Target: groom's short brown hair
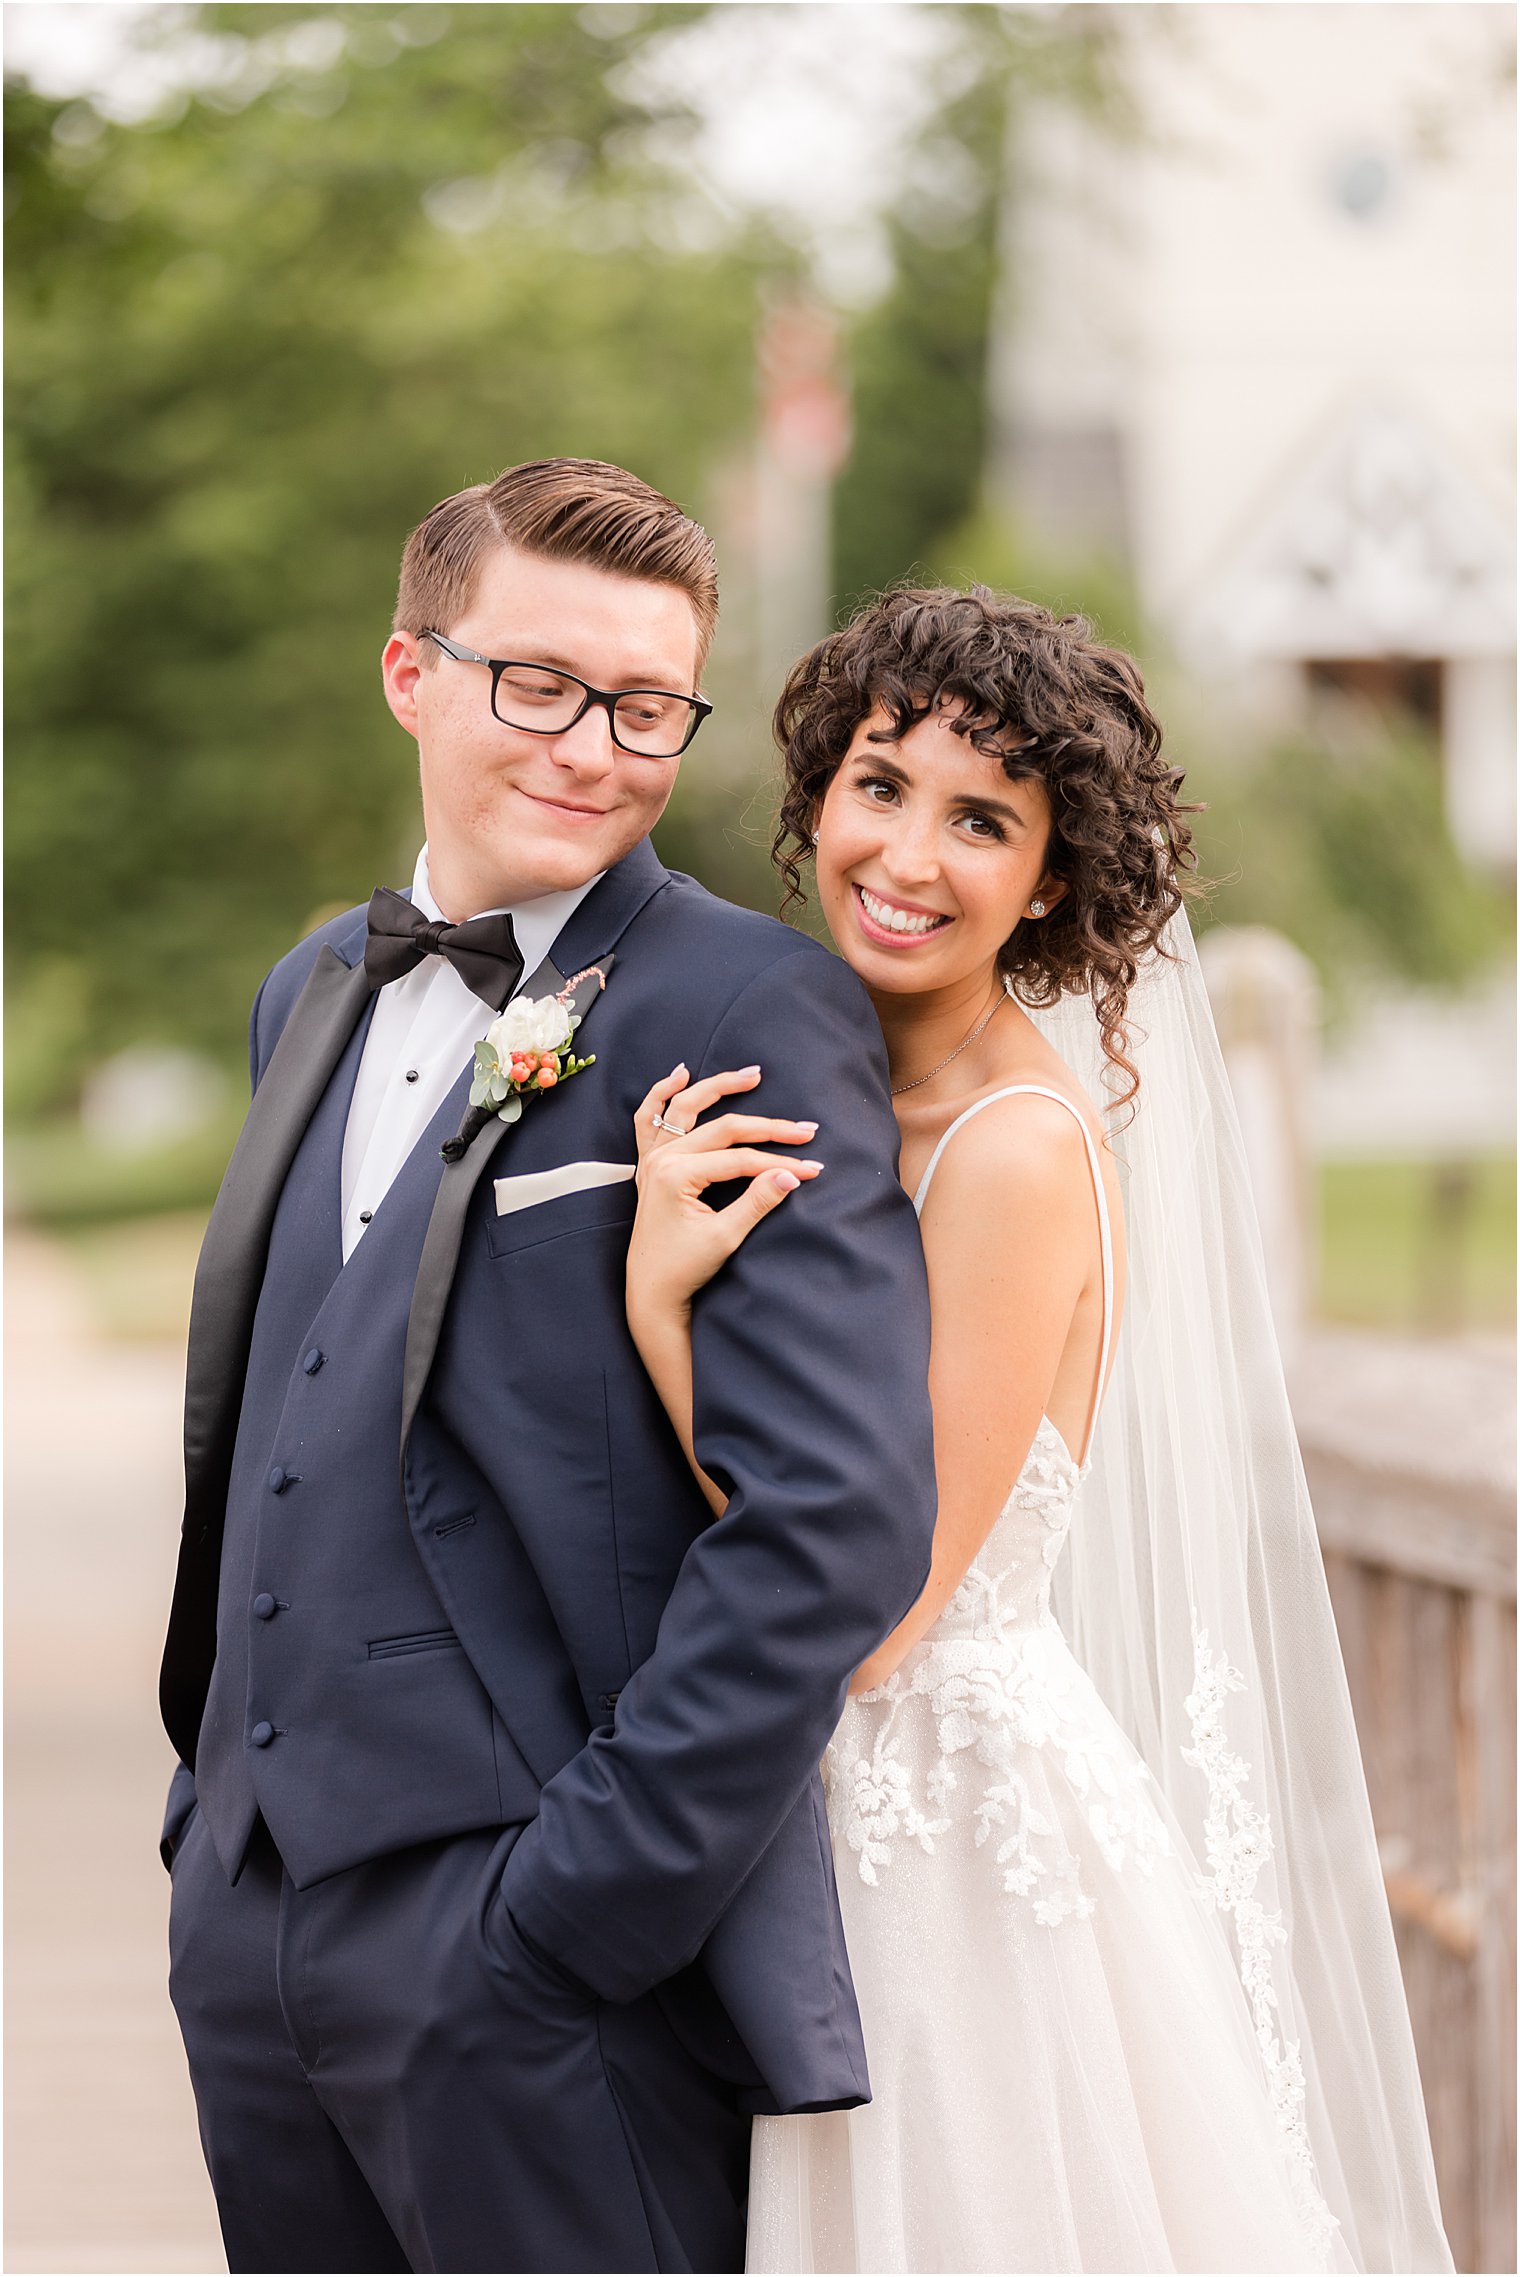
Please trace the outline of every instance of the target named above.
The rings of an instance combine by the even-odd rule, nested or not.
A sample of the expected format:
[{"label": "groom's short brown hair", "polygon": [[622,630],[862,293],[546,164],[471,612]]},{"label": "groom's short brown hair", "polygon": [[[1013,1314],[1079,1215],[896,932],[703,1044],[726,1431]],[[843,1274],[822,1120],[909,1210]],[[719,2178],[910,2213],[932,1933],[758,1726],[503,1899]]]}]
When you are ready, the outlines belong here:
[{"label": "groom's short brown hair", "polygon": [[481,558],[494,546],[505,545],[542,558],[585,563],[616,575],[678,587],[691,601],[697,628],[699,673],[710,648],[718,612],[716,560],[709,533],[671,500],[623,468],[604,462],[560,457],[509,467],[491,482],[471,486],[438,503],[410,535],[403,556],[393,629],[417,636],[427,630],[446,631],[470,603]]}]

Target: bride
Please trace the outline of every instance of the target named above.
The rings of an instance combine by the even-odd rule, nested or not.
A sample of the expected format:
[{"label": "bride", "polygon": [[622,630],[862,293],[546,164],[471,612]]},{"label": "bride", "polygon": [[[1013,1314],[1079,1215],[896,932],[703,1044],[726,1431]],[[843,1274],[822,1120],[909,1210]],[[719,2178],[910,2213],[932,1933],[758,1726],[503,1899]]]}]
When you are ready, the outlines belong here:
[{"label": "bride", "polygon": [[[930,1578],[918,1603],[857,1672],[825,1764],[836,1873],[874,2090],[864,2108],[755,2121],[748,2267],[768,2271],[1449,2270],[1411,2041],[1341,1664],[1268,1316],[1239,1143],[1179,890],[1192,853],[1179,786],[1132,660],[1097,643],[1085,623],[980,590],[892,592],[796,666],[776,712],[786,776],[778,851],[793,894],[808,856],[835,944],[864,981],[880,1018],[930,1282],[939,1510]],[[691,1076],[678,1066],[639,1112],[640,1199],[628,1267],[628,1317],[646,1365],[715,1511],[725,1498],[691,1453],[691,1317],[703,1286],[770,1210],[827,1173],[828,1130],[813,1161],[763,1150],[796,1141],[798,1125],[712,1108],[753,1086],[758,1070]]]}]

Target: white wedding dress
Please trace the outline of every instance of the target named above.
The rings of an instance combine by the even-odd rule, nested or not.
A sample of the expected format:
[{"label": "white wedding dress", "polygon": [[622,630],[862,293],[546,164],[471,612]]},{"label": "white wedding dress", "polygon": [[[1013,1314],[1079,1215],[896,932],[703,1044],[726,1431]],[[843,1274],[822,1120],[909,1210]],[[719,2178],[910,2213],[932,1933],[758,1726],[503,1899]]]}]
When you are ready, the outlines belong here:
[{"label": "white wedding dress", "polygon": [[[1051,1576],[1072,1525],[1081,1526],[1084,1471],[1047,1417],[983,1548],[943,1614],[884,1686],[850,1700],[827,1754],[825,1774],[847,1944],[864,2026],[874,2101],[850,2112],[755,2121],[747,2262],[752,2272],[1299,2271],[1353,2266],[1319,2191],[1303,2121],[1301,2082],[1253,2004],[1218,1911],[1214,1881],[1200,1868],[1154,1780],[1075,1659],[1050,1609]],[[1094,1142],[1077,1109],[1097,1194],[1104,1266],[1103,1383],[1113,1328],[1113,1260],[1107,1205]],[[976,1102],[942,1136],[914,1200],[920,1210],[945,1143],[1003,1090]]]}]

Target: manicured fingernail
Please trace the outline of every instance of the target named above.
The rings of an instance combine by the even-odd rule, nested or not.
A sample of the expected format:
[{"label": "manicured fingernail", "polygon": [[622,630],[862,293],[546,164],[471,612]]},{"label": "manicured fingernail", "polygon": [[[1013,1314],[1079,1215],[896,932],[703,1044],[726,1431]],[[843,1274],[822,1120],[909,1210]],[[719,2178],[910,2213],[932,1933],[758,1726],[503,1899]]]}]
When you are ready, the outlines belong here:
[{"label": "manicured fingernail", "polygon": [[741,1076],[759,1076],[762,1071],[760,1065],[752,1064],[737,1071]]},{"label": "manicured fingernail", "polygon": [[810,1136],[816,1133],[819,1126],[816,1121],[800,1121],[794,1123],[792,1127]]},{"label": "manicured fingernail", "polygon": [[802,1181],[789,1171],[782,1171],[775,1174],[774,1184],[783,1192],[789,1192],[799,1186]]},{"label": "manicured fingernail", "polygon": [[826,1166],[820,1161],[807,1160],[800,1163],[797,1168],[808,1171],[819,1172]]},{"label": "manicured fingernail", "polygon": [[670,1072],[671,1077],[687,1072],[686,1062],[677,1062]]}]

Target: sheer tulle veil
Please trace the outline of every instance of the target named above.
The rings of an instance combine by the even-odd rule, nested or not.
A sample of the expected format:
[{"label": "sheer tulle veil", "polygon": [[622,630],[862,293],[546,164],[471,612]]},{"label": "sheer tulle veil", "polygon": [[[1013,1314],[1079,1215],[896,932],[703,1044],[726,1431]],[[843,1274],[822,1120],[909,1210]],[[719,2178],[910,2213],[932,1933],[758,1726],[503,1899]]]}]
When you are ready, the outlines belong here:
[{"label": "sheer tulle veil", "polygon": [[[1128,1306],[1077,1521],[1054,1581],[1054,1608],[1073,1649],[1153,1772],[1190,1840],[1232,1941],[1277,2114],[1292,2151],[1302,2208],[1334,2269],[1449,2271],[1418,2072],[1347,1686],[1278,1351],[1239,1128],[1188,921],[1179,912],[1131,993],[1129,1031],[1141,1087],[1134,1107],[1106,1113],[1127,1209]],[[1070,997],[1031,1016],[1098,1103],[1109,1099],[1098,1028],[1089,999]]]}]

